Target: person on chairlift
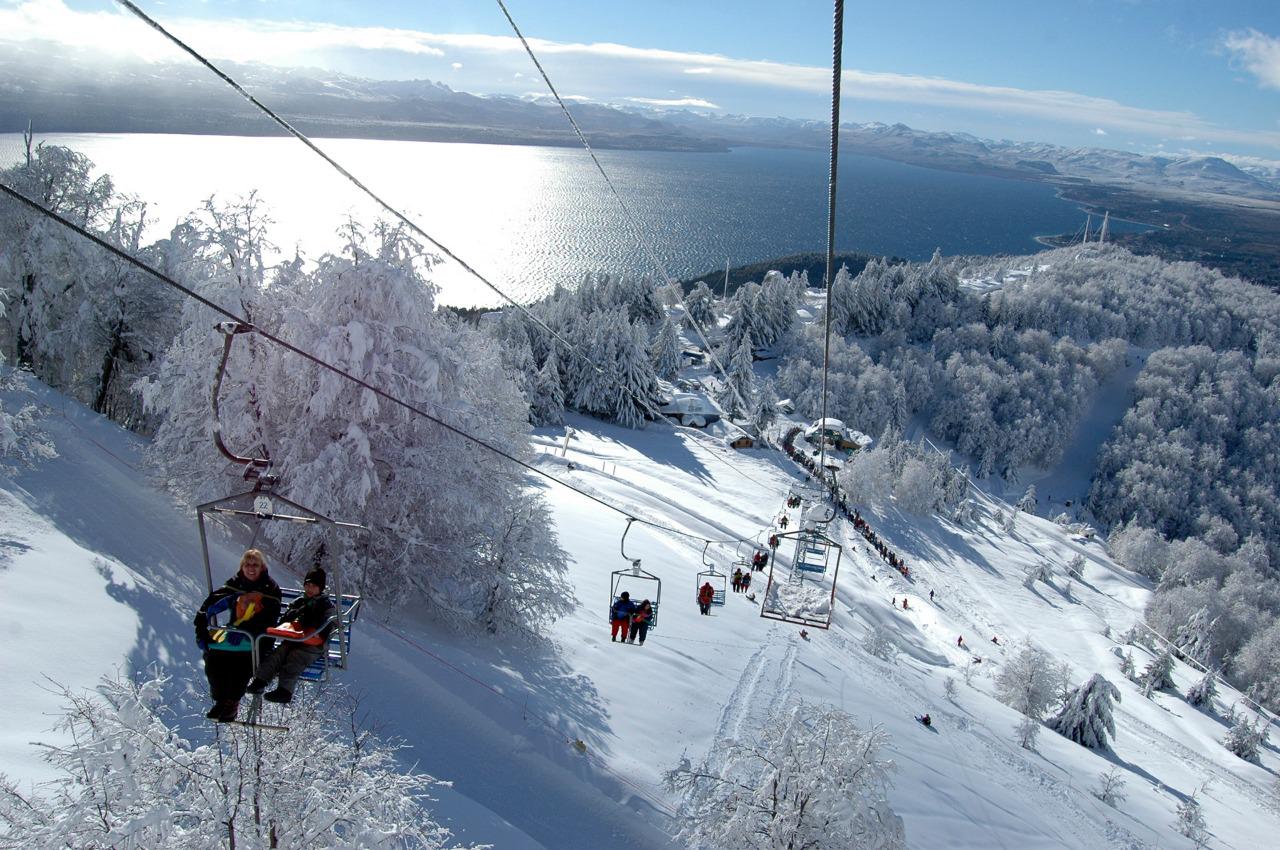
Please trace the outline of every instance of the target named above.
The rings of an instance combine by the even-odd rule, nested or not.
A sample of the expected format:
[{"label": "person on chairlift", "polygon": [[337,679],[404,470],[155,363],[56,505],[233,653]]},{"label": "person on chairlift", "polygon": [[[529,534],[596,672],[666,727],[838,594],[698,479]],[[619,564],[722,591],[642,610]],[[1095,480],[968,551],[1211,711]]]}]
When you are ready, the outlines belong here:
[{"label": "person on chairlift", "polygon": [[714,589],[710,583],[706,581],[699,590],[697,597],[697,601],[700,609],[700,613],[704,615],[709,615],[711,606],[714,598]]},{"label": "person on chairlift", "polygon": [[632,616],[629,634],[627,641],[633,643],[644,644],[653,614],[652,603],[646,598],[639,605]]},{"label": "person on chairlift", "polygon": [[611,632],[611,641],[617,641],[620,632],[623,642],[627,640],[629,633],[632,616],[637,606],[630,599],[629,592],[623,591],[610,608]]},{"label": "person on chairlift", "polygon": [[298,679],[305,670],[325,652],[329,636],[336,626],[335,616],[336,606],[324,591],[327,578],[324,569],[316,568],[307,573],[303,586],[303,595],[296,598],[281,616],[280,625],[284,627],[277,636],[284,637],[284,631],[296,633],[298,639],[287,639],[260,665],[256,674],[247,687],[247,693],[261,694],[270,682],[278,677],[277,687],[263,696],[268,701],[285,704],[291,702]]},{"label": "person on chairlift", "polygon": [[259,637],[276,622],[281,602],[281,589],[268,573],[265,556],[258,549],[249,549],[242,556],[238,571],[221,587],[214,590],[202,603],[194,619],[196,641],[202,652],[213,705],[205,717],[220,722],[235,722],[240,703],[253,672],[253,641],[258,639],[260,652],[269,652],[272,639]]}]

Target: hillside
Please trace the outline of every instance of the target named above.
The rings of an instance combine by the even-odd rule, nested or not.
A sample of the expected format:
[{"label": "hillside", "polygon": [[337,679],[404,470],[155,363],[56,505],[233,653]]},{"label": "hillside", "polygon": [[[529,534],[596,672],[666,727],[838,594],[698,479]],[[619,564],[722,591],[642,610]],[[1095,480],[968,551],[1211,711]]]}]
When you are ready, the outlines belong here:
[{"label": "hillside", "polygon": [[[912,569],[910,582],[891,569],[839,521],[832,528],[847,552],[840,565],[833,628],[800,637],[798,628],[764,620],[745,595],[732,595],[706,619],[693,603],[702,542],[634,527],[625,551],[662,579],[660,623],[644,647],[609,643],[605,614],[612,570],[621,568],[622,515],[547,481],[532,481],[550,500],[578,602],[574,613],[549,627],[545,645],[445,632],[415,612],[374,605],[357,626],[352,670],[342,678],[385,732],[407,739],[406,761],[456,784],[440,791],[434,810],[465,839],[507,848],[663,847],[681,800],[661,786],[661,776],[682,758],[712,758],[732,741],[754,739],[784,705],[800,701],[838,706],[864,726],[883,725],[896,771],[888,802],[904,820],[909,847],[1120,848],[1192,846],[1173,831],[1177,803],[1198,789],[1214,847],[1266,846],[1280,822],[1272,786],[1280,755],[1267,746],[1260,767],[1241,761],[1219,745],[1235,694],[1224,688],[1212,717],[1168,691],[1148,700],[1119,673],[1117,635],[1139,620],[1149,587],[1110,560],[1101,542],[1074,537],[1046,520],[1022,514],[1011,534],[1000,530],[997,502],[985,497],[969,527],[862,506],[864,517]],[[9,657],[9,696],[0,706],[0,770],[24,781],[49,777],[26,742],[57,739],[48,732],[56,702],[44,677],[82,689],[120,664],[135,672],[157,663],[175,675],[171,700],[183,735],[208,739],[202,678],[188,622],[204,589],[193,513],[154,489],[141,469],[139,440],[48,390],[36,387],[59,458],[3,477],[0,628]],[[634,515],[712,539],[763,535],[797,481],[798,469],[765,450],[733,453],[704,433],[657,424],[636,432],[576,417],[566,454],[562,428],[536,432],[540,468]],[[1045,730],[1035,752],[1018,747],[1012,732],[1019,715],[991,698],[992,676],[1020,640],[1032,640],[1071,667],[1073,685],[1100,672],[1121,689],[1114,754],[1097,754]],[[50,651],[49,631],[31,611],[52,611],[92,638],[70,652]],[[1128,798],[1112,810],[1090,794],[1100,772],[1118,766]],[[863,648],[872,627],[887,629],[901,652],[892,664]],[[1049,562],[1054,583],[1023,587],[1024,567]],[[1077,552],[1087,559],[1082,581],[1069,582],[1063,568]],[[731,547],[712,545],[708,555],[723,567],[736,557]],[[1174,675],[1181,690],[1200,676],[1180,664]],[[220,551],[225,574],[240,543],[227,541]],[[932,731],[911,720],[921,710],[934,716]],[[911,610],[890,607],[906,595]],[[1148,656],[1133,648],[1139,668]],[[961,634],[973,651],[955,646]]]}]

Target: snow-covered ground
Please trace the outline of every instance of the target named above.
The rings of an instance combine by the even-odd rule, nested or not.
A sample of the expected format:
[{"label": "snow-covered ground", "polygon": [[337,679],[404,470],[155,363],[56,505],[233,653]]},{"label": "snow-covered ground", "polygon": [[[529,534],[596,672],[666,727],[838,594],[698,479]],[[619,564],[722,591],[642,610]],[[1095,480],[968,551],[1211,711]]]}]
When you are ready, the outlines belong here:
[{"label": "snow-covered ground", "polygon": [[[543,480],[561,544],[569,554],[578,607],[548,629],[546,645],[500,642],[442,632],[410,611],[372,607],[357,626],[351,671],[341,676],[385,731],[409,742],[406,758],[455,786],[440,792],[436,810],[463,838],[509,848],[663,848],[680,800],[660,783],[684,753],[696,760],[734,740],[751,739],[792,700],[839,706],[862,724],[884,726],[896,770],[890,798],[913,848],[1119,848],[1191,846],[1172,829],[1178,802],[1197,790],[1215,848],[1273,847],[1280,819],[1274,785],[1280,754],[1267,746],[1260,766],[1243,762],[1219,745],[1227,726],[1168,692],[1148,700],[1121,675],[1113,637],[1140,619],[1149,586],[1110,561],[1101,542],[1078,540],[1048,521],[1023,514],[1006,535],[987,501],[971,527],[863,508],[864,517],[912,569],[910,583],[881,561],[851,529],[837,522],[833,533],[843,544],[832,629],[800,636],[799,628],[760,618],[758,605],[734,593],[707,618],[693,602],[704,543],[637,524],[626,537],[626,554],[662,580],[658,625],[643,647],[610,643],[606,618],[613,571],[627,566],[620,545],[625,518],[578,494]],[[205,592],[194,514],[150,485],[140,470],[141,441],[47,390],[38,389],[60,457],[0,479],[0,632],[5,654],[6,697],[0,704],[0,771],[27,782],[51,776],[28,742],[55,740],[49,680],[84,689],[119,665],[134,671],[156,663],[174,672],[185,735],[211,736],[189,616]],[[576,417],[565,457],[561,429],[537,432],[541,467],[633,515],[713,540],[766,535],[797,479],[795,467],[767,450],[735,452],[701,432],[659,424],[635,432]],[[1032,640],[1072,667],[1074,684],[1100,672],[1121,689],[1114,753],[1092,752],[1045,730],[1033,752],[1015,743],[1016,713],[992,698],[992,674],[1020,640]],[[1091,795],[1099,773],[1119,767],[1128,797],[1113,810]],[[875,625],[889,630],[901,651],[894,664],[873,657],[862,646]],[[1025,566],[1047,561],[1055,568],[1054,583],[1022,587]],[[750,551],[713,543],[706,555],[723,570]],[[1068,581],[1063,567],[1077,552],[1087,559],[1082,581]],[[236,551],[228,542],[214,571],[230,575]],[[1200,677],[1180,664],[1174,676],[1182,689]],[[1237,697],[1225,687],[1216,707],[1222,715]],[[931,730],[912,721],[923,710],[935,719]],[[956,682],[955,699],[945,696],[946,679]]]}]

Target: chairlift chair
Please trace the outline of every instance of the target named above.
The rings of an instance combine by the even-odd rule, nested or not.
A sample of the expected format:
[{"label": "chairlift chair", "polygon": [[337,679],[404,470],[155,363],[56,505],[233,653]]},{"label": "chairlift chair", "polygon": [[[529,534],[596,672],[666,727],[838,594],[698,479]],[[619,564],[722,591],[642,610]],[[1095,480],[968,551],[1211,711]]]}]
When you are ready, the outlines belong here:
[{"label": "chairlift chair", "polygon": [[[344,559],[336,557],[340,537],[358,533],[362,538],[366,567],[370,545],[369,528],[356,523],[336,521],[272,491],[279,481],[271,472],[271,461],[264,447],[261,457],[240,455],[228,448],[223,441],[219,411],[219,394],[233,342],[238,335],[254,332],[254,327],[236,322],[223,322],[216,327],[224,336],[223,354],[214,381],[212,396],[214,442],[220,453],[244,469],[244,478],[252,483],[252,489],[197,506],[197,517],[207,588],[211,595],[214,588],[207,519],[237,519],[254,525],[254,544],[258,540],[263,524],[273,522],[309,524],[322,529],[321,560],[315,565],[324,568],[328,579],[325,592],[335,601],[336,614],[322,628],[333,626],[324,651],[299,677],[307,682],[328,680],[331,669],[346,669],[349,662],[353,627],[361,610],[362,598],[361,587],[346,584],[350,578],[343,569]],[[282,608],[304,593],[303,588],[282,588]],[[296,637],[273,636],[284,642],[302,642],[314,636],[314,632]],[[252,640],[253,668],[256,672],[259,661],[259,642]],[[250,637],[246,631],[228,629]]]},{"label": "chairlift chair", "polygon": [[716,569],[713,563],[708,560],[706,553],[711,541],[707,541],[702,554],[702,564],[707,568],[697,574],[695,586],[695,600],[703,584],[710,583],[713,589],[712,604],[720,606],[725,604],[728,582],[728,576]]},{"label": "chairlift chair", "polygon": [[793,568],[802,573],[814,573],[821,576],[826,574],[831,554],[834,550],[838,559],[840,547],[823,534],[812,529],[803,529],[796,536],[796,547],[793,559]]},{"label": "chairlift chair", "polygon": [[[625,551],[625,538],[635,518],[628,517],[620,545],[621,554],[630,566],[612,572],[610,600],[606,615],[611,621],[612,606],[619,599],[622,592],[626,591],[632,600],[650,599],[652,612],[648,622],[649,631],[655,630],[659,608],[661,589],[661,578],[641,568],[641,559],[629,557]],[[651,588],[653,593],[647,596]]]},{"label": "chairlift chair", "polygon": [[[780,536],[786,539],[796,539],[796,549],[788,581],[781,580],[779,570],[786,570],[776,552],[771,562],[760,610],[760,617],[804,626],[829,629],[834,608],[835,591],[842,548],[836,541],[819,531],[800,530]],[[775,597],[785,603],[788,595],[797,591],[811,596],[819,588],[824,589],[829,581],[829,591],[822,594],[825,598],[825,611],[818,609],[791,608],[787,604],[771,605]],[[815,577],[809,581],[803,581],[806,571]]]}]

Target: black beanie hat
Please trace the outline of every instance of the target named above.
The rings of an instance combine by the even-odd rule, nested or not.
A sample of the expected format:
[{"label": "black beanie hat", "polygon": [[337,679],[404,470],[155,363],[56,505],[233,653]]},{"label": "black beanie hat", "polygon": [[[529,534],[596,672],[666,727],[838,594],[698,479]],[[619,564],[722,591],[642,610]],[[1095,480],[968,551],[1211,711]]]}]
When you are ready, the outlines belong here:
[{"label": "black beanie hat", "polygon": [[314,583],[319,589],[323,591],[326,585],[326,575],[324,570],[317,567],[308,572],[305,577],[304,583]]}]

